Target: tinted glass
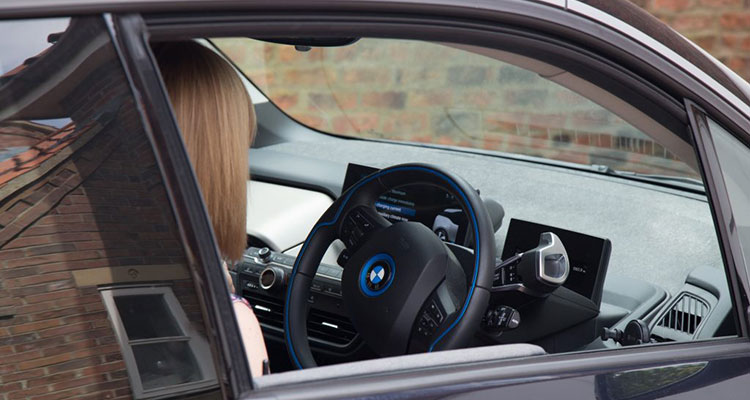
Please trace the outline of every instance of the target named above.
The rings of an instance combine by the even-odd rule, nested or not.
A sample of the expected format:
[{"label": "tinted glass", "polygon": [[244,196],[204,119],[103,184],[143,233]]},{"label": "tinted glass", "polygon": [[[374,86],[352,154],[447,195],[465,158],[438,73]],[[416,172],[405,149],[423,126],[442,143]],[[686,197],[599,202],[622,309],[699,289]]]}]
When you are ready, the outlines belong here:
[{"label": "tinted glass", "polygon": [[123,324],[130,340],[157,338],[160,337],[181,336],[182,334],[174,318],[168,308],[163,295],[139,295],[135,296],[118,296],[114,299]]},{"label": "tinted glass", "polygon": [[744,262],[746,266],[750,260],[750,149],[726,130],[709,118],[708,124],[715,146],[732,209],[732,213],[736,228],[741,240]]},{"label": "tinted glass", "polygon": [[194,356],[187,342],[164,343],[137,345],[133,347],[134,354],[144,390],[181,384],[189,382],[199,381],[203,379]]},{"label": "tinted glass", "polygon": [[[125,348],[120,344],[98,288],[166,281],[176,289],[178,300],[195,326],[204,326],[188,269],[185,254],[152,148],[144,130],[128,82],[102,17],[83,18],[0,21],[0,261],[0,398],[73,397],[119,398],[134,397],[124,357]],[[158,303],[143,317],[133,319],[137,337],[174,333]],[[200,362],[211,368],[211,356]],[[164,269],[180,272],[164,276]]]}]

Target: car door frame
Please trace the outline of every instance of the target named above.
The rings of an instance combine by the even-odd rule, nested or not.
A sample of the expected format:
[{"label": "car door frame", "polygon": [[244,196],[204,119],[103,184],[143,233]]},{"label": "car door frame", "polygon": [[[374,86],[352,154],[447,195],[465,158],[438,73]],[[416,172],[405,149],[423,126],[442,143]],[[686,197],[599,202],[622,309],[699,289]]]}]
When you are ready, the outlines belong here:
[{"label": "car door frame", "polygon": [[152,57],[148,43],[148,35],[142,18],[136,14],[113,15],[105,13],[103,17],[109,29],[114,45],[133,93],[145,131],[150,141],[162,174],[188,260],[207,325],[207,335],[211,344],[218,377],[225,398],[236,398],[242,393],[252,390],[251,375],[228,290],[214,234],[193,168],[160,77],[155,69],[155,61]]},{"label": "car door frame", "polygon": [[[322,381],[252,392],[249,383],[239,382],[250,376],[239,372],[242,362],[237,361],[236,350],[239,343],[221,318],[211,318],[212,328],[221,331],[219,344],[227,358],[235,361],[222,363],[226,378],[230,383],[229,395],[252,397],[295,395],[299,397],[324,398],[343,395],[360,396],[395,391],[421,393],[439,388],[442,394],[464,391],[467,385],[492,387],[593,373],[603,373],[650,365],[700,361],[740,355],[750,356],[750,344],[747,340],[747,313],[741,313],[738,317],[742,334],[739,338],[627,348],[614,351],[596,351],[543,356],[524,359],[435,368],[430,370],[412,370],[389,376],[388,385],[384,387],[381,375]],[[173,119],[169,112],[165,94],[144,83],[153,81],[155,70],[147,50],[147,27],[136,14],[112,17],[113,31],[143,110],[147,115],[160,163],[168,178],[167,183],[181,221],[188,225],[197,225],[185,230],[185,239],[195,249],[214,243],[202,204],[194,203],[200,199],[193,176],[178,176],[188,163]],[[696,81],[676,64],[662,58],[640,44],[607,30],[590,20],[569,21],[578,18],[562,10],[534,3],[508,2],[479,8],[472,14],[466,7],[456,5],[455,9],[463,12],[460,18],[483,17],[485,21],[497,21],[502,15],[512,20],[536,10],[534,22],[541,23],[546,28],[578,22],[578,32],[598,33],[600,39],[612,36],[610,52],[623,51],[622,47],[628,48],[630,55],[649,65],[658,67],[662,74],[674,74],[673,79],[685,78],[679,91],[712,112],[712,116],[736,132],[750,132],[749,125],[743,105],[728,101],[713,89]],[[219,260],[214,250],[205,248],[195,253],[200,254],[206,282],[211,289],[204,293],[204,301],[215,306],[205,307],[222,317],[227,317],[215,303],[221,303],[218,276],[209,269]],[[735,257],[731,246],[724,248],[727,238],[720,230],[723,254],[729,267],[734,297],[746,290],[742,283],[744,264]],[[351,11],[383,12],[388,10],[389,3],[379,5],[352,0],[346,8]],[[196,26],[174,24],[171,28],[162,30],[160,34],[181,34],[196,32]],[[278,13],[305,9],[303,2],[293,1]],[[413,13],[428,12],[428,2],[408,2],[415,7]],[[711,199],[713,207],[723,210],[728,206],[714,200],[715,194]],[[446,9],[436,10],[448,14],[450,4],[459,1],[444,1]],[[264,9],[253,2],[255,12]],[[713,174],[706,174],[706,179],[714,179]]]}]

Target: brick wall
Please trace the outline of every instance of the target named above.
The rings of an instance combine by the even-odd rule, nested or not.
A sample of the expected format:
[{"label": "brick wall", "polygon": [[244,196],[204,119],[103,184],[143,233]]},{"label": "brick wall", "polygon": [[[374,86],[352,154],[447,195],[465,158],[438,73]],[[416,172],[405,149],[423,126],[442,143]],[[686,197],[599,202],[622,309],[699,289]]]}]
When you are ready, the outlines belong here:
[{"label": "brick wall", "polygon": [[[0,315],[7,316],[0,320],[0,400],[22,399],[47,400],[68,398],[91,399],[131,398],[131,392],[120,348],[96,286],[77,286],[73,272],[93,268],[127,266],[142,269],[169,264],[186,265],[184,253],[158,168],[115,57],[111,52],[109,62],[88,73],[85,81],[62,100],[80,133],[75,142],[88,141],[62,160],[39,158],[41,165],[21,176],[38,173],[37,179],[0,199]],[[192,280],[170,282],[186,313],[199,329],[204,327]],[[50,172],[42,172],[45,163],[55,163]]]},{"label": "brick wall", "polygon": [[649,173],[698,177],[694,171],[661,145],[616,115],[578,94],[531,71],[458,48],[416,41],[396,41],[384,39],[364,39],[351,46],[326,49],[315,48],[307,52],[296,51],[293,47],[242,39],[222,39],[215,41],[274,102],[296,119],[317,129],[350,136],[454,145],[529,155],[585,164],[604,164],[613,168]]},{"label": "brick wall", "polygon": [[[698,174],[663,147],[615,116],[572,92],[524,71],[457,50],[424,45],[362,41],[349,47],[299,52],[290,46],[269,45],[244,39],[225,39],[216,41],[270,98],[298,120],[317,129],[345,135],[464,146],[524,154],[580,163],[604,164],[616,169],[699,178]],[[750,0],[632,0],[709,51],[746,79],[750,77]]]},{"label": "brick wall", "polygon": [[750,0],[630,0],[642,7],[702,47],[736,72],[746,80],[750,79]]}]

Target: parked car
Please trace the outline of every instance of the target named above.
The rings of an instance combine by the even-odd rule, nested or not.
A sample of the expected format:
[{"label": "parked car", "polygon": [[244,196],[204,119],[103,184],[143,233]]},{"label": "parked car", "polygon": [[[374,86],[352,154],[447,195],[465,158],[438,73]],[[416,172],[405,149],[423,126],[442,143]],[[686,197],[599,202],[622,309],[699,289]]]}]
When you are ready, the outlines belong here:
[{"label": "parked car", "polygon": [[[569,0],[231,1],[33,1],[0,3],[0,399],[123,398],[535,398],[544,397],[618,399],[741,397],[750,389],[750,277],[750,86],[708,54],[628,1]],[[150,45],[179,40],[197,40],[233,65],[253,100],[259,129],[249,154],[247,250],[232,272],[237,290],[249,303],[263,328],[271,373],[252,379],[225,281],[214,235]],[[442,239],[435,235],[441,220],[448,228]]]}]

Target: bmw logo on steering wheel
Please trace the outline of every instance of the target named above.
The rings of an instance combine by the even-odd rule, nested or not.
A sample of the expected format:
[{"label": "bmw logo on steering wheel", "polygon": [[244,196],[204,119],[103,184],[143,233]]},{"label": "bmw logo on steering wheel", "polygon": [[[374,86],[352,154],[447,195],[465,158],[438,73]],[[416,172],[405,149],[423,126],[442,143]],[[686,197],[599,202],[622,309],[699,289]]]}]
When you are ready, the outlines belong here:
[{"label": "bmw logo on steering wheel", "polygon": [[369,259],[363,266],[360,272],[359,286],[362,292],[369,297],[375,297],[380,295],[387,290],[393,281],[395,273],[395,264],[392,257],[384,253],[380,253]]}]

